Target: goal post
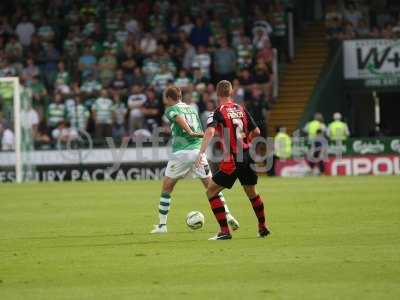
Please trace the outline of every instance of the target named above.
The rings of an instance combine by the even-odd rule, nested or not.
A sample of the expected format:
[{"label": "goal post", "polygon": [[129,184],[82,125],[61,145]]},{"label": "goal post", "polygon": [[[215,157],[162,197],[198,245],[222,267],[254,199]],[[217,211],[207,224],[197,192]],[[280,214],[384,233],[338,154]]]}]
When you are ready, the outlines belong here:
[{"label": "goal post", "polygon": [[19,78],[17,77],[10,78],[13,84],[13,91],[14,123],[15,145],[15,168],[16,182],[21,184],[22,180],[22,168],[21,145],[21,115],[20,111],[21,103]]},{"label": "goal post", "polygon": [[15,181],[18,183],[31,180],[34,178],[33,166],[30,158],[33,151],[33,142],[32,129],[29,123],[29,111],[32,105],[32,99],[30,90],[20,85],[19,77],[0,77],[0,87],[2,91],[3,104],[4,102],[3,110],[8,111],[8,116],[6,115],[10,124],[13,124],[14,134],[15,169]]}]

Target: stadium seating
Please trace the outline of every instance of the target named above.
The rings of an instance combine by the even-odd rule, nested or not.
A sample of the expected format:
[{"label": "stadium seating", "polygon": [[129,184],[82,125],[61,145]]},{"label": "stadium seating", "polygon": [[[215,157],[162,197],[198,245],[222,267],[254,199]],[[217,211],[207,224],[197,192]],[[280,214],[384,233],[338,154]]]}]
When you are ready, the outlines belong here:
[{"label": "stadium seating", "polygon": [[[246,105],[250,111],[263,107],[264,114],[259,114],[256,120],[260,127],[265,128],[265,114],[271,100],[272,58],[271,47],[286,47],[281,38],[285,35],[285,7],[279,3],[275,5],[268,1],[246,5],[239,3],[232,7],[229,1],[218,1],[218,5],[198,4],[187,7],[184,1],[178,4],[171,1],[145,1],[135,4],[125,1],[95,1],[71,4],[57,1],[45,8],[46,1],[34,1],[28,12],[18,1],[0,13],[0,76],[19,76],[23,85],[33,91],[32,126],[36,143],[47,147],[60,138],[60,132],[65,134],[64,138],[73,139],[76,130],[86,131],[101,143],[104,136],[112,135],[116,140],[132,136],[148,136],[157,126],[163,126],[161,92],[169,84],[178,84],[184,90],[184,101],[191,104],[203,115],[210,114],[206,107],[214,107],[216,98],[214,84],[221,79],[233,80],[235,84],[235,100]],[[11,123],[13,117],[6,105],[7,101],[3,101],[1,123]],[[256,99],[251,96],[253,90],[259,90],[261,96]],[[1,88],[0,97],[6,97]]]}]

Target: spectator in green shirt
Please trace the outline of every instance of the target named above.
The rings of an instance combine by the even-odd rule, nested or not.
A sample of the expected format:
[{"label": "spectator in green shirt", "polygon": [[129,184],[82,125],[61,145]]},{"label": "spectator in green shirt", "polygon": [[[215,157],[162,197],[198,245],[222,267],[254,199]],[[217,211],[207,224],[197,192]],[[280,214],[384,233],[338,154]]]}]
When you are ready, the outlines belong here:
[{"label": "spectator in green shirt", "polygon": [[105,137],[112,137],[112,127],[114,116],[115,109],[114,106],[113,101],[109,96],[107,89],[102,89],[100,96],[95,101],[92,107],[92,111],[95,124],[95,136],[98,142]]},{"label": "spectator in green shirt", "polygon": [[55,93],[53,102],[48,106],[47,115],[47,123],[49,130],[49,134],[51,134],[52,130],[56,128],[61,121],[62,123],[65,119],[65,107],[61,100],[63,100],[61,95],[60,94],[56,94]]},{"label": "spectator in green shirt", "polygon": [[38,32],[37,33],[40,38],[42,42],[49,42],[53,41],[55,33],[52,27],[49,23],[47,18],[43,18],[41,26],[38,28]]},{"label": "spectator in green shirt", "polygon": [[63,61],[60,61],[57,66],[58,70],[55,77],[55,88],[58,89],[60,88],[61,90],[61,86],[68,86],[70,83],[70,76],[69,72],[65,69],[65,65]]},{"label": "spectator in green shirt", "polygon": [[99,63],[99,76],[103,86],[108,86],[114,75],[114,72],[116,68],[117,64],[117,60],[113,53],[111,49],[106,49],[103,56],[100,58]]},{"label": "spectator in green shirt", "polygon": [[73,99],[69,99],[66,103],[66,117],[67,121],[71,124],[71,127],[81,131],[86,131],[87,127],[87,125],[90,114],[86,107],[82,104],[82,100],[80,96],[76,95]]},{"label": "spectator in green shirt", "polygon": [[34,76],[30,85],[30,86],[32,93],[33,102],[38,103],[43,105],[44,104],[47,102],[47,94],[48,96],[47,90],[43,83],[39,80],[39,76]]},{"label": "spectator in green shirt", "polygon": [[92,72],[90,72],[88,77],[87,80],[84,81],[80,89],[80,90],[84,95],[87,98],[96,96],[101,89],[102,89],[102,85],[101,84],[96,78],[95,74]]}]

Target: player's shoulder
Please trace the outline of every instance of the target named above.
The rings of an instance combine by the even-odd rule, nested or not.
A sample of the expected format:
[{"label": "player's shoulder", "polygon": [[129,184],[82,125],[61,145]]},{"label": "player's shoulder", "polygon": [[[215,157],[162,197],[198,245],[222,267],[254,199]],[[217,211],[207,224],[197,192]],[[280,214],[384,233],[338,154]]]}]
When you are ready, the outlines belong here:
[{"label": "player's shoulder", "polygon": [[234,102],[228,102],[218,107],[215,112],[216,112],[222,116],[223,117],[224,117],[233,113],[237,113],[236,114],[240,112],[244,113],[245,112],[244,108],[240,105]]},{"label": "player's shoulder", "polygon": [[242,106],[232,100],[230,101],[219,105],[216,110],[220,110],[219,111],[230,108],[242,108]]},{"label": "player's shoulder", "polygon": [[165,113],[167,113],[176,109],[175,108],[174,106],[169,106],[165,108]]},{"label": "player's shoulder", "polygon": [[164,115],[168,117],[167,118],[171,120],[175,118],[179,113],[179,112],[175,106],[170,106],[165,109]]},{"label": "player's shoulder", "polygon": [[225,104],[219,104],[214,111],[216,113],[221,112],[225,110],[229,107],[229,104],[223,103]]},{"label": "player's shoulder", "polygon": [[172,106],[168,106],[170,107],[166,108],[165,113],[167,116],[172,118],[178,116],[176,115],[181,115],[186,113],[188,109],[192,108],[185,103],[180,102]]}]

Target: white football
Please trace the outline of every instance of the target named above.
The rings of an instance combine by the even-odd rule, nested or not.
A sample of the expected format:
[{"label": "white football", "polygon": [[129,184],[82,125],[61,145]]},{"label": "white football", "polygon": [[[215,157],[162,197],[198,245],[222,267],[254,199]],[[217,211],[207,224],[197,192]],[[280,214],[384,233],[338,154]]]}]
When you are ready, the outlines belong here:
[{"label": "white football", "polygon": [[186,218],[186,223],[189,228],[193,230],[199,229],[203,227],[204,223],[204,215],[200,212],[196,211],[193,211],[189,212]]}]

